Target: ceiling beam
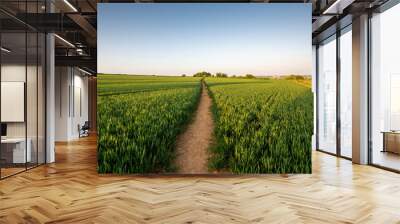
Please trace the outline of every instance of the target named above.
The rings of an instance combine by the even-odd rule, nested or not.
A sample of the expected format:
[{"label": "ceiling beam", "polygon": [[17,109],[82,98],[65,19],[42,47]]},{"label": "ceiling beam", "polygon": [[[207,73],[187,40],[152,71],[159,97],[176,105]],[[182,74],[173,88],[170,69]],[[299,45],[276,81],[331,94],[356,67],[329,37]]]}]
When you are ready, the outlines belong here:
[{"label": "ceiling beam", "polygon": [[58,66],[68,66],[85,67],[89,68],[93,71],[96,71],[97,69],[97,59],[94,55],[94,57],[90,56],[55,56],[55,65]]},{"label": "ceiling beam", "polygon": [[96,38],[97,36],[97,32],[96,28],[95,28],[88,22],[86,18],[79,14],[67,14],[68,17],[78,25],[92,38]]}]

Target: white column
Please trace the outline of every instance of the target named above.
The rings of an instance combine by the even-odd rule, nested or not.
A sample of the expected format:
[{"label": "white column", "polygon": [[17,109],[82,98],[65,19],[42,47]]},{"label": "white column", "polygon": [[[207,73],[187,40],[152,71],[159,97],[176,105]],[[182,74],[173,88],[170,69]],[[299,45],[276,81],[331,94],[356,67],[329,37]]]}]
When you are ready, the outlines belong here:
[{"label": "white column", "polygon": [[352,102],[352,159],[354,163],[361,164],[368,164],[368,15],[365,14],[353,19],[352,30],[352,71],[353,75],[352,80],[352,93],[353,97]]},{"label": "white column", "polygon": [[47,65],[46,72],[46,106],[47,104],[46,113],[47,117],[46,118],[46,146],[47,144],[46,153],[46,163],[51,163],[55,161],[54,137],[55,129],[55,73],[54,69],[55,65],[55,59],[54,50],[55,46],[54,39],[54,34],[47,34],[46,39],[46,50],[47,48],[46,57],[46,61]]},{"label": "white column", "polygon": [[55,127],[55,43],[53,34],[47,34],[46,39],[47,50],[46,55],[47,70],[46,73],[46,116],[47,114],[46,121],[46,146],[47,144],[46,153],[46,163],[51,163],[55,161],[55,147],[54,143]]}]

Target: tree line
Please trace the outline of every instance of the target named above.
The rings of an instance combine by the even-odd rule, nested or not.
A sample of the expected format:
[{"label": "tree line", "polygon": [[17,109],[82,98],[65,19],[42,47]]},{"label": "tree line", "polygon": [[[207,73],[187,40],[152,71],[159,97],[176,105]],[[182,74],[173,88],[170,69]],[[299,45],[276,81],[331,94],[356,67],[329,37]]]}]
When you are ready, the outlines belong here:
[{"label": "tree line", "polygon": [[[198,72],[194,74],[193,73],[193,77],[215,77],[222,78],[226,78],[229,76],[226,73],[218,72],[214,74],[210,73],[211,72],[201,71],[203,72]],[[251,74],[247,74],[243,76],[238,76],[234,75],[231,77],[236,78],[234,77],[243,78],[255,78],[255,76]],[[182,77],[186,77],[186,74],[182,74]]]}]

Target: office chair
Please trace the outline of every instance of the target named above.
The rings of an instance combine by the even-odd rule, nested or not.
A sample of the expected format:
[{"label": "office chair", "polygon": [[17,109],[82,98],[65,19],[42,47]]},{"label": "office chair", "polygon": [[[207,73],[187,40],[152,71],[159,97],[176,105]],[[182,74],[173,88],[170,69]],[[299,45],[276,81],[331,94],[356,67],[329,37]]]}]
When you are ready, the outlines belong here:
[{"label": "office chair", "polygon": [[79,124],[78,126],[79,132],[79,138],[83,137],[87,137],[89,134],[90,124],[89,126],[89,121],[85,121],[84,125],[81,128]]}]

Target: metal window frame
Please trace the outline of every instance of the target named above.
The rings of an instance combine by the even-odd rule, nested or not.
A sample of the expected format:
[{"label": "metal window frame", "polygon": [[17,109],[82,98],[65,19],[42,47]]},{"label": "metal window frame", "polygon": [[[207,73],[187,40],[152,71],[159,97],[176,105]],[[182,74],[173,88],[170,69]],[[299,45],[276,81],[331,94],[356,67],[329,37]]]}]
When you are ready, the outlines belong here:
[{"label": "metal window frame", "polygon": [[[341,67],[340,60],[341,62],[340,53],[340,37],[347,32],[345,32],[353,24],[351,23],[341,28],[341,27],[337,26],[336,29],[337,29],[335,33],[327,37],[319,42],[316,46],[316,106],[316,151],[322,152],[331,155],[348,160],[352,161],[352,158],[342,155],[341,151],[341,119],[340,115],[341,91],[340,87],[341,81]],[[319,50],[320,44],[326,41],[334,36],[335,34],[335,38],[330,41],[336,41],[336,74],[336,152],[334,153],[324,150],[319,147],[319,105],[319,78],[320,74],[319,65]]]}]

